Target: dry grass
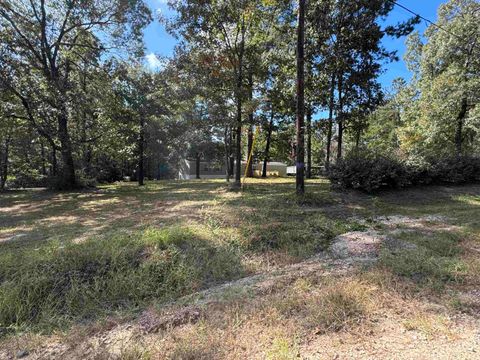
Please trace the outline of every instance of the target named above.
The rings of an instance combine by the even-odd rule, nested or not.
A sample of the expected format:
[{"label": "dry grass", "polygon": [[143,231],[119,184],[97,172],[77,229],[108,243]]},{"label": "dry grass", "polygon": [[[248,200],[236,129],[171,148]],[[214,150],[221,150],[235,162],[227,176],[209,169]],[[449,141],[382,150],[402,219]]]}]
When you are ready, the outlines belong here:
[{"label": "dry grass", "polygon": [[[91,193],[14,192],[0,198],[0,235],[5,241],[0,244],[0,292],[14,288],[13,270],[19,264],[34,281],[40,269],[45,268],[55,281],[64,281],[64,274],[76,276],[91,298],[69,293],[67,304],[74,304],[76,309],[89,309],[87,316],[73,312],[45,312],[42,318],[51,320],[32,329],[32,320],[15,324],[6,331],[27,330],[26,334],[0,340],[0,354],[14,354],[19,348],[33,351],[47,342],[79,358],[87,347],[99,359],[293,359],[318,352],[317,358],[334,357],[337,351],[352,358],[363,358],[357,347],[367,350],[377,341],[401,348],[401,341],[418,335],[441,348],[443,341],[457,341],[461,333],[468,337],[476,331],[475,326],[450,320],[453,316],[477,316],[480,305],[474,301],[480,278],[480,224],[479,187],[414,189],[401,193],[388,193],[374,198],[359,194],[342,194],[330,192],[328,184],[321,179],[308,187],[310,198],[297,200],[293,195],[292,180],[275,179],[271,181],[253,180],[243,193],[232,192],[220,181],[150,183],[143,189],[124,184],[106,187]],[[266,273],[297,262],[327,248],[334,235],[365,228],[358,220],[391,214],[418,216],[433,214],[447,217],[446,224],[430,224],[398,234],[399,239],[415,244],[422,252],[391,252],[382,255],[380,266],[366,267],[353,266],[343,273],[331,268],[301,273],[296,277],[277,278],[271,286],[256,292],[233,287],[203,307],[201,320],[151,334],[136,333],[136,315],[150,305],[163,310],[165,299],[172,300],[217,283],[253,273]],[[100,343],[104,333],[117,340],[116,345]],[[35,335],[32,331],[57,331],[49,336]],[[19,284],[29,289],[28,279],[22,275]],[[66,322],[74,327],[58,333]],[[97,286],[90,288],[92,272]],[[4,301],[0,306],[0,313],[7,308]],[[131,330],[124,327],[125,322],[133,324]]]},{"label": "dry grass", "polygon": [[431,314],[424,312],[418,311],[410,317],[405,319],[402,323],[406,330],[411,331],[417,331],[421,333],[429,339],[431,339],[437,336],[446,336],[450,339],[456,338],[452,330],[452,324],[445,316],[436,314]]}]

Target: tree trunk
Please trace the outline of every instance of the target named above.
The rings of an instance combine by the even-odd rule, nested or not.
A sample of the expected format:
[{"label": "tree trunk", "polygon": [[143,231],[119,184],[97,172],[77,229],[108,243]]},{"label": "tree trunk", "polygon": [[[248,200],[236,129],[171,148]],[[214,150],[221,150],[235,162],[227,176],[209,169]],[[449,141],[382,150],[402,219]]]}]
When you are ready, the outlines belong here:
[{"label": "tree trunk", "polygon": [[326,163],[325,168],[328,172],[330,166],[331,154],[331,144],[333,128],[333,118],[334,106],[335,98],[334,100],[335,93],[334,95],[335,87],[335,76],[333,73],[331,81],[329,108],[328,126],[327,135]]},{"label": "tree trunk", "polygon": [[456,125],[455,140],[455,144],[457,156],[462,154],[463,136],[463,128],[464,120],[466,116],[468,109],[468,104],[467,99],[465,96],[463,99],[462,97],[461,107],[460,111],[457,117]]},{"label": "tree trunk", "polygon": [[311,136],[312,114],[312,110],[309,105],[307,109],[307,125],[306,123],[307,129],[307,169],[306,178],[311,180],[312,176],[312,143]]},{"label": "tree trunk", "polygon": [[[253,127],[251,123],[249,126],[248,133],[248,137],[247,146],[248,150],[247,157],[247,162],[250,157],[253,151]],[[253,177],[253,159],[252,159],[248,162],[247,173],[247,177]],[[253,115],[248,115],[251,116]]]},{"label": "tree trunk", "polygon": [[[253,140],[254,134],[253,132],[254,114],[252,110],[249,114],[249,120],[248,118],[249,126],[248,130],[247,151],[247,167],[246,171],[247,177],[253,177],[253,159],[248,161],[253,151]],[[253,75],[251,67],[248,74],[248,88],[249,94],[248,94],[250,102],[254,101],[253,100]],[[252,104],[249,105],[252,106]]]},{"label": "tree trunk", "polygon": [[[83,154],[83,168],[86,176],[91,176],[91,167],[90,163],[91,159],[91,155],[90,146],[87,141],[87,118],[88,116],[85,103],[82,109],[82,117],[81,126],[82,124],[81,133],[81,140],[83,144],[82,148]],[[86,63],[84,65],[82,76],[82,89],[85,96],[87,93],[87,84],[86,67]]]},{"label": "tree trunk", "polygon": [[298,195],[303,195],[305,191],[304,178],[305,165],[304,163],[305,159],[304,138],[304,117],[305,113],[304,104],[304,42],[305,20],[305,0],[299,0],[297,32],[297,99],[296,110],[297,114],[296,123],[296,191]]},{"label": "tree trunk", "polygon": [[343,76],[340,76],[338,80],[338,87],[339,107],[337,119],[338,127],[337,155],[337,162],[341,160],[342,158],[343,136],[343,96],[342,91],[343,91],[342,87],[343,83]]},{"label": "tree trunk", "polygon": [[[236,150],[235,177],[235,187],[241,187],[241,167],[242,159],[241,138],[241,134],[242,130],[241,119],[239,123],[238,121],[238,117],[237,116],[237,121],[238,123],[236,131]],[[241,110],[240,112],[240,120],[241,118]],[[241,108],[241,101],[239,107]]]},{"label": "tree trunk", "polygon": [[234,145],[234,140],[235,136],[234,134],[234,130],[231,126],[229,133],[229,160],[228,167],[229,177],[234,177],[234,157],[233,153]]},{"label": "tree trunk", "polygon": [[229,162],[230,162],[229,166],[230,176],[233,177],[234,177],[235,159],[233,155],[229,157]]},{"label": "tree trunk", "polygon": [[[230,153],[229,148],[230,148],[228,140],[229,138],[228,129],[227,125],[225,128],[224,134],[224,138],[225,158],[225,163],[226,177],[226,181],[229,182],[231,174],[230,173],[230,163],[229,161],[230,157]],[[231,142],[231,137],[230,140]]]},{"label": "tree trunk", "polygon": [[358,152],[360,143],[361,135],[361,129],[359,129],[356,131],[355,138],[355,151]]},{"label": "tree trunk", "polygon": [[269,153],[271,141],[271,137],[273,130],[273,125],[274,113],[272,108],[271,112],[271,116],[270,121],[268,127],[266,139],[266,145],[265,149],[263,166],[262,171],[262,178],[266,178],[267,176],[267,166],[269,159]]},{"label": "tree trunk", "polygon": [[0,191],[4,191],[8,175],[9,150],[11,138],[10,134],[8,134],[4,141],[3,148],[4,148],[1,154],[2,156],[1,160],[0,179]]},{"label": "tree trunk", "polygon": [[200,179],[200,166],[201,154],[197,152],[196,155],[196,179]]},{"label": "tree trunk", "polygon": [[61,168],[61,176],[59,184],[62,189],[67,190],[74,189],[76,186],[75,168],[72,151],[72,146],[67,124],[68,120],[67,111],[63,105],[58,120],[58,133],[61,146],[62,165]]},{"label": "tree trunk", "polygon": [[57,163],[56,148],[54,147],[52,147],[51,160],[51,164],[50,175],[52,176],[56,176],[57,174]]},{"label": "tree trunk", "polygon": [[235,148],[236,153],[235,176],[235,181],[234,186],[240,188],[241,186],[241,173],[242,151],[241,145],[242,127],[242,84],[243,80],[242,69],[242,62],[240,61],[238,72],[237,87],[237,96],[236,123],[236,150]]},{"label": "tree trunk", "polygon": [[41,160],[42,162],[41,167],[42,171],[42,175],[45,176],[47,175],[46,160],[45,147],[43,141],[40,141],[41,155]]},{"label": "tree trunk", "polygon": [[145,129],[145,121],[142,115],[140,118],[140,128],[138,144],[138,149],[139,153],[138,158],[138,182],[139,186],[143,186],[144,184],[144,161],[145,163],[144,154]]}]

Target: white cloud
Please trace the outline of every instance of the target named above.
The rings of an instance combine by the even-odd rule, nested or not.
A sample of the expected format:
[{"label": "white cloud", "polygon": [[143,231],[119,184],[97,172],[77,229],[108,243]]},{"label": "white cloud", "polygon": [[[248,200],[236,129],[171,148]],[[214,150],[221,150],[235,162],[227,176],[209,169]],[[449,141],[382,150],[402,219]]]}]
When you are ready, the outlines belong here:
[{"label": "white cloud", "polygon": [[146,59],[148,67],[152,70],[159,70],[162,66],[163,65],[159,58],[153,53],[148,53],[150,54],[146,55]]}]

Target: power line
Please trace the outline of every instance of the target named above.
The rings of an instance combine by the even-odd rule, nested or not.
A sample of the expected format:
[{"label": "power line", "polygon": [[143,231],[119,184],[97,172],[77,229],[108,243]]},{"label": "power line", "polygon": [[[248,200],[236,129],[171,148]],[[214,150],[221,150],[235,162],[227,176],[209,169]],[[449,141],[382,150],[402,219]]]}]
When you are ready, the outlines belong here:
[{"label": "power line", "polygon": [[[445,32],[458,39],[463,41],[465,40],[463,37],[456,34],[452,32],[432,21],[421,15],[401,4],[398,1],[394,0],[386,0],[414,15],[428,23],[437,28]],[[476,44],[472,44],[474,48],[480,49],[480,48],[477,48]]]},{"label": "power line", "polygon": [[399,3],[395,0],[387,0],[397,6],[414,15],[430,24],[435,27],[450,34],[451,35],[458,38],[459,39],[463,40],[463,38],[457,34],[453,33],[439,25],[432,21],[417,13],[403,5]]}]

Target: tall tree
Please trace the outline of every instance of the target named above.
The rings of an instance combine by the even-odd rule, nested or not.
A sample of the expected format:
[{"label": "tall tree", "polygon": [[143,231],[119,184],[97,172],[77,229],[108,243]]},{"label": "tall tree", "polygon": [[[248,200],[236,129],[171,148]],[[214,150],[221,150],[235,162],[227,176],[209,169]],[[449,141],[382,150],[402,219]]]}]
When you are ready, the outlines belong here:
[{"label": "tall tree", "polygon": [[305,191],[304,179],[305,173],[305,158],[304,135],[305,130],[304,126],[305,106],[304,96],[305,92],[304,85],[304,52],[305,16],[305,0],[299,0],[298,8],[297,37],[297,89],[296,112],[296,191],[298,195],[303,195]]},{"label": "tall tree", "polygon": [[[384,19],[393,8],[394,4],[391,0],[362,0],[358,1],[340,0],[311,1],[311,22],[315,28],[317,47],[317,55],[319,59],[319,63],[328,75],[326,89],[330,88],[330,100],[325,104],[331,114],[328,121],[333,124],[333,115],[336,114],[337,130],[337,160],[341,159],[344,145],[344,133],[348,125],[348,121],[353,118],[349,113],[356,108],[360,100],[367,98],[370,84],[377,88],[375,81],[379,76],[382,62],[396,60],[396,52],[389,52],[381,44],[382,39],[385,35],[398,37],[406,35],[413,30],[413,26],[420,20],[416,17],[392,26],[382,27],[379,19]],[[331,146],[333,131],[327,130],[327,168],[331,159]],[[370,96],[373,100],[375,92]]]},{"label": "tall tree", "polygon": [[[459,155],[468,150],[468,146],[477,132],[478,122],[473,115],[480,99],[480,29],[478,25],[480,21],[480,4],[474,0],[452,0],[440,7],[438,13],[437,26],[430,26],[425,33],[425,45],[417,34],[413,36],[410,45],[409,55],[410,59],[416,57],[418,68],[418,83],[421,93],[420,101],[423,121],[426,125],[427,142],[434,148],[455,153]],[[447,133],[447,140],[450,145],[446,147],[443,139]]]},{"label": "tall tree", "polygon": [[18,98],[24,106],[26,115],[34,128],[49,142],[54,150],[60,152],[62,161],[59,187],[67,189],[76,187],[76,170],[71,133],[71,104],[74,97],[72,89],[76,83],[72,82],[72,74],[80,67],[86,53],[92,51],[103,52],[111,48],[127,48],[132,51],[139,52],[142,36],[142,28],[151,20],[150,11],[142,0],[125,1],[121,0],[66,1],[56,0],[29,1],[25,0],[4,0],[0,7],[0,21],[1,45],[8,56],[1,58],[2,72],[0,79]]}]

